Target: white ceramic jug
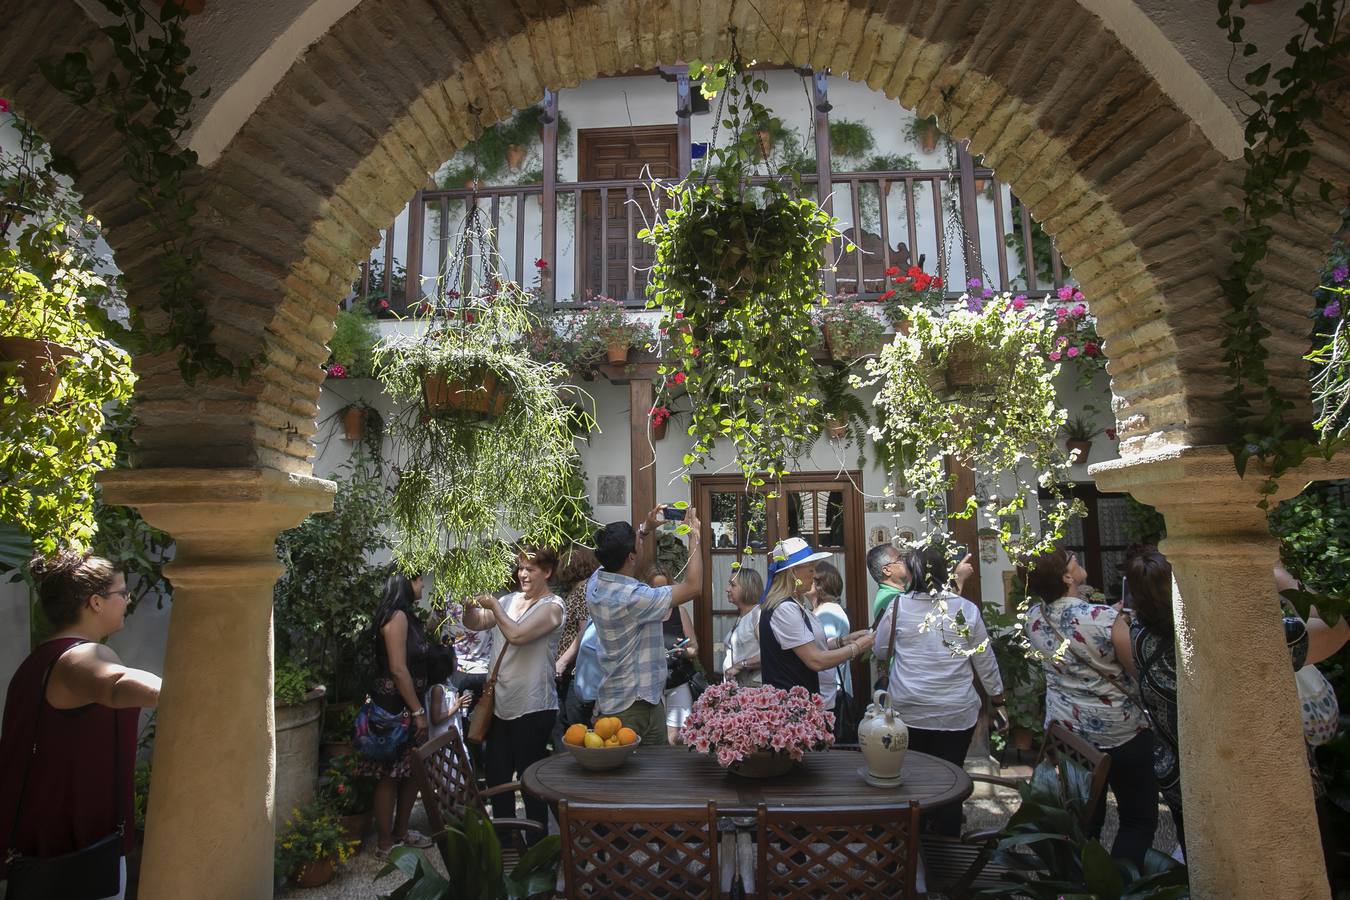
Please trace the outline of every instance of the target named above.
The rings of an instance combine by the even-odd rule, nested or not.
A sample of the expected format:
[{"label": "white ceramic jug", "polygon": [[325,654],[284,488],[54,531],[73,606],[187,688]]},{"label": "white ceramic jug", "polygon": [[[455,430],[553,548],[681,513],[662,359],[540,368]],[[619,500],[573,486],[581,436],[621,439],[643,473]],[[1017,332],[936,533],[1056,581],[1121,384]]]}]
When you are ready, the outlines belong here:
[{"label": "white ceramic jug", "polygon": [[900,783],[903,764],[909,741],[908,728],[891,707],[889,695],[884,691],[876,691],[858,729],[861,752],[867,764],[862,774],[868,784],[879,787],[893,787]]}]

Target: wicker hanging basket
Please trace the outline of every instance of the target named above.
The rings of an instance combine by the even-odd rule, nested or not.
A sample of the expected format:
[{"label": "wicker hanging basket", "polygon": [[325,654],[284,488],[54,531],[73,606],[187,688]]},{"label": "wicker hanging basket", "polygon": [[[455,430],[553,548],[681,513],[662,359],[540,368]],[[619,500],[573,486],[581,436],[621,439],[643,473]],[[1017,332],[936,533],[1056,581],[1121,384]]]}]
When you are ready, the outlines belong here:
[{"label": "wicker hanging basket", "polygon": [[1000,375],[989,363],[987,352],[973,341],[962,340],[953,344],[949,349],[945,363],[933,365],[926,372],[927,385],[935,393],[941,395],[956,393],[983,393],[997,384]]},{"label": "wicker hanging basket", "polygon": [[503,413],[514,392],[511,386],[501,381],[495,372],[486,366],[476,366],[464,379],[448,379],[441,373],[428,373],[423,379],[423,396],[426,412],[433,417],[455,415],[483,419],[495,419]]}]

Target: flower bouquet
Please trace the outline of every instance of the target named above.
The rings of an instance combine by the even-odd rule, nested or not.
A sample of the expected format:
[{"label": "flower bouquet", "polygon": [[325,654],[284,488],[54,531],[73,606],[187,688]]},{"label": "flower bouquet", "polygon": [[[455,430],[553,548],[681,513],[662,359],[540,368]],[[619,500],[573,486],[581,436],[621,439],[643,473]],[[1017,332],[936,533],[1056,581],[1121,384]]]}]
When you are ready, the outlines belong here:
[{"label": "flower bouquet", "polygon": [[747,688],[732,682],[724,682],[708,688],[694,704],[681,730],[681,741],[695,752],[711,754],[720,765],[740,774],[754,777],[782,774],[809,751],[824,751],[833,744],[834,715],[826,709],[820,696],[798,686],[787,691],[770,685]]}]

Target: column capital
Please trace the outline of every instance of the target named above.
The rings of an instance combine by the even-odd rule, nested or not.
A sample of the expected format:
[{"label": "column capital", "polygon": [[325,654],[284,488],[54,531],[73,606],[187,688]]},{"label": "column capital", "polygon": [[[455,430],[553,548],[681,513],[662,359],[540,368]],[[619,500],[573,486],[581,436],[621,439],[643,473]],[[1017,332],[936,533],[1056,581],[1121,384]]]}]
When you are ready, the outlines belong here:
[{"label": "column capital", "polygon": [[149,523],[171,534],[179,546],[179,557],[187,549],[197,562],[247,558],[272,559],[274,539],[282,531],[297,525],[310,513],[331,510],[336,489],[333,482],[309,476],[260,468],[198,469],[186,468],[112,469],[97,477],[106,502],[135,507]]}]

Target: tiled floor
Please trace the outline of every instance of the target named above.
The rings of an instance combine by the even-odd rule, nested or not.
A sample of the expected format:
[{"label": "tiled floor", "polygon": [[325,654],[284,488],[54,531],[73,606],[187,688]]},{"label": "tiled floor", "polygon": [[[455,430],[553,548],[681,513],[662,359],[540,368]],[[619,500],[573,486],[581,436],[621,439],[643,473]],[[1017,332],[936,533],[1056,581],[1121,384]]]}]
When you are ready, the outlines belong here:
[{"label": "tiled floor", "polygon": [[[374,837],[372,833],[363,851],[338,872],[338,876],[325,887],[305,890],[292,888],[280,893],[276,897],[295,900],[367,900],[392,890],[402,882],[402,876],[397,873],[379,881],[374,878],[384,865],[373,856]],[[977,784],[975,793],[966,803],[965,827],[970,829],[998,826],[1017,808],[1017,797],[1014,791]],[[1175,835],[1172,821],[1166,807],[1161,807],[1154,847],[1169,854],[1175,848]],[[1102,838],[1104,844],[1109,847],[1117,827],[1115,808],[1108,795],[1108,812]],[[988,760],[967,760],[968,771],[993,771],[996,767]],[[428,830],[420,804],[413,813],[412,828],[420,830]],[[425,852],[427,857],[444,874],[444,869],[438,853],[432,849]],[[1009,775],[1028,774],[1029,768],[1015,768],[1002,771]]]}]

